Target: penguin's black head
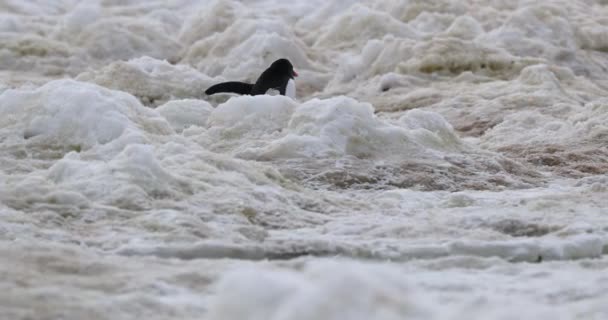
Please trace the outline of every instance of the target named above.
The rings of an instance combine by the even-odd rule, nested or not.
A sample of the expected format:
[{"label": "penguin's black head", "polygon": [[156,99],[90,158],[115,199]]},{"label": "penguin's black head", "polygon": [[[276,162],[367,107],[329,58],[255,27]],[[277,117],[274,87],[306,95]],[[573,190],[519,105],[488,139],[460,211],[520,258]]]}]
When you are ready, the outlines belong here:
[{"label": "penguin's black head", "polygon": [[279,59],[272,63],[269,69],[278,74],[285,74],[289,75],[290,78],[294,78],[298,76],[298,72],[294,71],[293,66],[288,59]]}]

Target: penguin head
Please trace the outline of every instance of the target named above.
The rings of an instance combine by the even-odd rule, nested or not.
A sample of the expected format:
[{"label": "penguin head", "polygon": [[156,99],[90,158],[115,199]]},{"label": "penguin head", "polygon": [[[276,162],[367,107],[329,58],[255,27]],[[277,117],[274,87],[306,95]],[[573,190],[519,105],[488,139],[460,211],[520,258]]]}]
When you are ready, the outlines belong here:
[{"label": "penguin head", "polygon": [[274,73],[287,75],[291,78],[294,78],[298,76],[298,74],[293,68],[293,66],[289,60],[285,59],[279,59],[272,63],[270,67],[268,68],[271,69]]}]

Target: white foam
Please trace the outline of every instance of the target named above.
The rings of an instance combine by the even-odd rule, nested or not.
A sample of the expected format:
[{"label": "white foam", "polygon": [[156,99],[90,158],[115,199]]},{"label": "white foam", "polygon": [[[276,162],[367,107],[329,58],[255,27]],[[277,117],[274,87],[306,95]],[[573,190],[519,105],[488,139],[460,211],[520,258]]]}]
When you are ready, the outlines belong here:
[{"label": "white foam", "polygon": [[173,98],[193,98],[200,97],[207,87],[211,86],[215,81],[190,67],[182,65],[173,66],[166,61],[157,60],[149,57],[142,57],[134,60],[115,62],[99,70],[86,72],[79,75],[77,80],[92,82],[109,88],[120,89],[138,97],[144,104],[159,105]]},{"label": "white foam", "polygon": [[156,109],[171,125],[178,133],[191,126],[198,126],[202,127],[206,126],[208,118],[214,108],[207,102],[199,100],[173,100],[166,103]]},{"label": "white foam", "polygon": [[[226,276],[218,286],[219,295],[211,304],[210,317],[217,319],[283,319],[404,319],[426,319],[432,314],[423,310],[418,302],[423,299],[412,297],[399,272],[386,268],[352,264],[322,263],[307,268],[303,274],[285,270],[261,269],[239,270]],[[258,291],[261,287],[266,288],[262,292]]]},{"label": "white foam", "polygon": [[101,7],[98,1],[80,2],[75,8],[66,15],[65,22],[65,27],[68,33],[72,35],[77,35],[85,28],[89,25],[96,22],[101,16]]},{"label": "white foam", "polygon": [[260,96],[246,96],[233,98],[213,110],[209,119],[209,123],[211,134],[217,135],[213,140],[217,143],[221,143],[225,141],[247,142],[257,138],[265,138],[276,135],[285,128],[295,108],[295,102],[289,98],[282,96],[275,96],[264,95]]},{"label": "white foam", "polygon": [[99,144],[107,144],[117,139],[130,131],[140,131],[144,128],[160,134],[167,133],[171,131],[165,120],[159,117],[157,113],[145,108],[133,97],[124,93],[110,90],[94,85],[68,80],[62,80],[49,83],[37,89],[19,89],[7,90],[0,95],[0,112],[5,115],[3,119],[3,126],[12,128],[11,135],[19,135],[28,139],[42,140],[49,144],[58,146],[82,149],[87,149]]},{"label": "white foam", "polygon": [[[378,1],[176,0],[32,1],[0,0],[0,249],[0,318],[231,319],[606,319],[608,248],[606,123],[608,110],[606,1],[577,0],[517,1],[386,0]],[[277,58],[289,58],[297,71],[297,100],[282,96],[204,95],[206,88],[221,81],[253,81]]]},{"label": "white foam", "polygon": [[[232,99],[227,103],[218,107],[212,114],[210,122],[213,130],[221,130],[225,136],[229,127],[232,136],[248,139],[259,136],[259,132],[269,133],[274,132],[277,139],[247,149],[241,156],[272,159],[308,157],[328,157],[348,155],[366,158],[412,155],[416,154],[421,155],[425,154],[423,146],[446,150],[456,148],[460,143],[449,124],[435,113],[412,112],[403,116],[404,127],[383,122],[374,116],[372,106],[344,97],[339,97],[326,100],[311,100],[295,108],[281,105],[269,109],[267,104],[285,100],[278,98],[262,97]],[[232,110],[238,101],[242,108],[246,106],[247,110]],[[263,118],[263,121],[255,121],[254,118]],[[273,115],[269,117],[266,113],[271,111]],[[240,124],[236,128],[234,122]]]}]

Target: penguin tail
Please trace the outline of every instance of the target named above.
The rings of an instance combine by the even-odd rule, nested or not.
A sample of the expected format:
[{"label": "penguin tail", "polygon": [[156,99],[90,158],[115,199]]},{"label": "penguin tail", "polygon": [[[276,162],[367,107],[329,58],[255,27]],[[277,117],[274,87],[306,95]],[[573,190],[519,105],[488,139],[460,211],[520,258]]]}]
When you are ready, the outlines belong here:
[{"label": "penguin tail", "polygon": [[244,95],[247,94],[251,94],[254,85],[252,84],[242,82],[238,82],[232,81],[234,82],[225,82],[214,85],[208,88],[205,92],[208,96],[216,93],[235,93]]}]

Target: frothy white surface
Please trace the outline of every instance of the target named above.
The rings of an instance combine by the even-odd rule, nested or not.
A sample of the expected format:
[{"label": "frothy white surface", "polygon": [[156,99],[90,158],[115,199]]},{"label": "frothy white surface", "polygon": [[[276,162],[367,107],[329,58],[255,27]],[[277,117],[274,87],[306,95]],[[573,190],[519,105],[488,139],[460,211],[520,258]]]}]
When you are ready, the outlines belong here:
[{"label": "frothy white surface", "polygon": [[[288,2],[265,0],[247,1],[32,1],[0,0],[0,257],[0,319],[608,319],[608,175],[608,54],[607,7],[605,1],[315,1]],[[205,88],[222,80],[253,81],[276,58],[289,58],[298,71],[296,99],[280,96],[204,96]]]}]

